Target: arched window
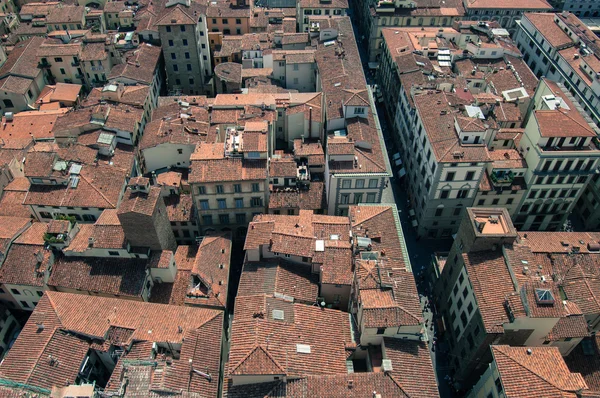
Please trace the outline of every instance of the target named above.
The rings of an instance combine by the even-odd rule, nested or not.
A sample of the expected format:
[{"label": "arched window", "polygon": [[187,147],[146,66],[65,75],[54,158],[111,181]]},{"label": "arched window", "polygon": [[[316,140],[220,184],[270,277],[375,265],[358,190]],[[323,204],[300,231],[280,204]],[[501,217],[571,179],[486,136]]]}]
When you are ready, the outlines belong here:
[{"label": "arched window", "polygon": [[421,26],[423,25],[423,18],[419,18],[418,21],[418,25]]},{"label": "arched window", "polygon": [[406,26],[410,26],[411,24],[411,18],[407,18],[406,21]]}]

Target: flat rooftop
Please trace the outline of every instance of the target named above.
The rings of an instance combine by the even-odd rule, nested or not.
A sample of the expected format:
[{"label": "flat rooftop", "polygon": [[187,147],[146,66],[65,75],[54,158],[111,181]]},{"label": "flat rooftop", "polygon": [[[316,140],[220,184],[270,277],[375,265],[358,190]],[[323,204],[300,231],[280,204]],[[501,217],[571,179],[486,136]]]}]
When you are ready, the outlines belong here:
[{"label": "flat rooftop", "polygon": [[468,208],[467,213],[473,224],[473,226],[476,230],[477,234],[482,235],[516,235],[516,231],[513,225],[509,215],[506,209],[496,208]]}]

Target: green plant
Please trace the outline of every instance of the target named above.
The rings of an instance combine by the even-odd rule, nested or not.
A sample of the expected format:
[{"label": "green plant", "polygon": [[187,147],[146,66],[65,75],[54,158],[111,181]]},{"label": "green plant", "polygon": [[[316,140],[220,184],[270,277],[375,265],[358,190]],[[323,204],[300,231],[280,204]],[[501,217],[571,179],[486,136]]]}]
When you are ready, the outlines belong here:
[{"label": "green plant", "polygon": [[43,238],[45,242],[50,243],[63,243],[65,239],[61,238],[59,239],[58,237],[52,234],[46,233],[45,233]]},{"label": "green plant", "polygon": [[73,226],[74,226],[76,222],[76,218],[73,216],[71,216],[60,214],[56,216],[56,220],[65,220],[70,222],[72,227]]}]

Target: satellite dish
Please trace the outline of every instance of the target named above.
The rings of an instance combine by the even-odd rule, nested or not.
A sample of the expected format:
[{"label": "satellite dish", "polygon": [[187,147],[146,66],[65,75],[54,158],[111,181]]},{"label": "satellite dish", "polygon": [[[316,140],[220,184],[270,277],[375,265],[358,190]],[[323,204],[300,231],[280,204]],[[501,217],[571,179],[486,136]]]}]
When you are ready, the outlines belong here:
[{"label": "satellite dish", "polygon": [[325,307],[326,303],[323,301],[319,304],[323,307]]}]

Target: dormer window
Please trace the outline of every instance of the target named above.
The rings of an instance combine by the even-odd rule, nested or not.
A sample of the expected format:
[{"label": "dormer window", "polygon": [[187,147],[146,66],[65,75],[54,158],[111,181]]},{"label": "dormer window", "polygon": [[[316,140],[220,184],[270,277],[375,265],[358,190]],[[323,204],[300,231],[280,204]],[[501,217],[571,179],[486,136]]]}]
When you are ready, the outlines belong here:
[{"label": "dormer window", "polygon": [[364,114],[365,112],[365,108],[363,107],[355,107],[354,110],[354,114]]}]

